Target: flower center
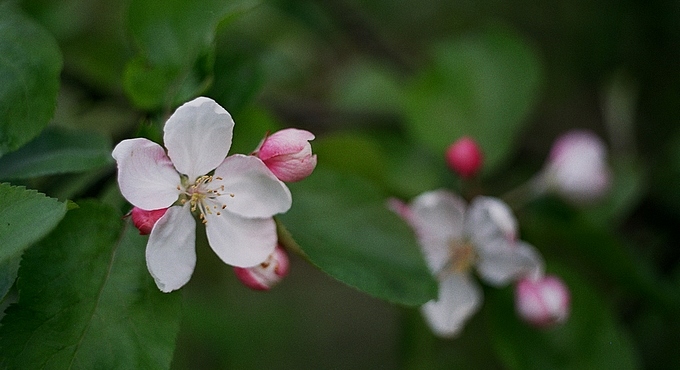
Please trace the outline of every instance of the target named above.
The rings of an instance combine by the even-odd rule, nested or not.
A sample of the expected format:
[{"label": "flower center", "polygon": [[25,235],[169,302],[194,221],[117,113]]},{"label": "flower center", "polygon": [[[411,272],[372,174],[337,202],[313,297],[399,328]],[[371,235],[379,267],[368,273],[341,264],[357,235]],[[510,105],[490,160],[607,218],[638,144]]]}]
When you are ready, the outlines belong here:
[{"label": "flower center", "polygon": [[450,257],[449,268],[454,272],[459,273],[466,272],[471,269],[477,258],[473,244],[468,241],[453,240],[449,242],[449,248]]},{"label": "flower center", "polygon": [[[215,177],[211,175],[205,175],[196,179],[194,183],[185,187],[184,197],[181,201],[182,206],[188,201],[191,206],[190,208],[192,212],[198,212],[199,219],[205,224],[207,223],[207,216],[214,214],[218,216],[221,215],[221,211],[226,208],[226,204],[220,202],[218,198],[225,194],[224,185],[212,184],[213,180],[222,180],[222,177]],[[230,198],[235,194],[229,193]]]}]

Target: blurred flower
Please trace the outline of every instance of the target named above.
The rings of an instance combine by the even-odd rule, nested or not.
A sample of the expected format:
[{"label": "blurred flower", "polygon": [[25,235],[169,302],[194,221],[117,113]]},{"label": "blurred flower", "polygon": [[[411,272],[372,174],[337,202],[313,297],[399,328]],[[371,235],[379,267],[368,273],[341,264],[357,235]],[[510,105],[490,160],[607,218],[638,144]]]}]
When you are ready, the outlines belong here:
[{"label": "blurred flower", "polygon": [[590,202],[600,197],[609,189],[611,173],[607,163],[607,150],[601,139],[592,132],[583,130],[575,130],[567,133],[556,140],[550,152],[549,159],[543,174],[544,187],[555,191],[569,200],[579,203]]},{"label": "blurred flower", "polygon": [[164,129],[164,140],[167,152],[158,144],[142,138],[124,140],[114,148],[113,154],[118,166],[118,181],[122,195],[134,206],[144,210],[168,209],[152,228],[146,251],[147,266],[160,290],[170,292],[183,286],[191,277],[196,263],[195,244],[196,225],[192,212],[204,223],[210,246],[225,263],[236,266],[249,267],[261,263],[273,252],[277,242],[276,229],[272,215],[289,210],[291,203],[291,195],[287,187],[271,173],[260,159],[252,156],[236,155],[226,157],[231,144],[234,123],[229,113],[210,98],[199,97],[179,107],[166,122]]},{"label": "blurred flower", "polygon": [[149,235],[153,227],[156,223],[166,212],[168,208],[163,208],[155,210],[148,211],[141,209],[137,207],[133,207],[130,213],[133,223],[140,233],[140,235]]},{"label": "blurred flower", "polygon": [[313,171],[316,165],[317,161],[316,155],[312,155],[312,149],[309,141],[316,137],[308,131],[290,128],[279,131],[265,138],[254,154],[263,161],[266,165],[281,181],[290,182],[300,181],[310,175]]},{"label": "blurred flower", "polygon": [[564,322],[568,318],[570,309],[570,294],[568,289],[564,283],[558,278],[554,276],[545,276],[540,278],[528,277],[522,279],[517,283],[515,293],[515,302],[517,313],[522,319],[538,327],[547,327]]},{"label": "blurred flower", "polygon": [[470,137],[463,137],[449,146],[445,154],[445,158],[448,165],[452,170],[463,178],[468,178],[472,177],[478,173],[482,166],[483,159],[483,155],[479,146],[475,140]]},{"label": "blurred flower", "polygon": [[422,311],[431,329],[439,336],[450,337],[457,335],[469,317],[476,312],[482,302],[482,291],[471,275],[472,266],[476,269],[479,276],[488,283],[495,286],[503,286],[523,276],[542,274],[543,266],[542,259],[534,248],[524,242],[516,240],[517,225],[515,219],[507,205],[496,198],[486,197],[476,197],[466,211],[464,200],[444,189],[421,194],[408,205],[394,201],[389,205],[401,215],[408,215],[405,220],[413,227],[429,268],[439,281],[439,297],[422,306]]},{"label": "blurred flower", "polygon": [[283,248],[277,246],[273,253],[263,262],[255,266],[246,268],[238,267],[234,267],[234,271],[239,280],[248,287],[255,290],[268,290],[276,285],[288,274],[289,266],[289,259],[287,254]]}]

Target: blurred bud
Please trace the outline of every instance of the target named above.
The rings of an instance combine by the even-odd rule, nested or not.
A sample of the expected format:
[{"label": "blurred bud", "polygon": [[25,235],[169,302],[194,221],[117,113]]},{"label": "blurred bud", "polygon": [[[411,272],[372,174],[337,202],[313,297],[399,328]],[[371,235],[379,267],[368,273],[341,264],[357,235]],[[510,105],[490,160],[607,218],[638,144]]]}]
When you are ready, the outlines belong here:
[{"label": "blurred bud", "polygon": [[524,278],[518,281],[515,292],[515,300],[516,310],[519,316],[525,321],[538,327],[546,328],[563,322],[568,318],[570,310],[570,294],[566,285],[557,277],[548,275],[537,279],[531,278]]},{"label": "blurred bud", "polygon": [[473,138],[469,137],[463,137],[458,140],[449,146],[445,154],[445,158],[449,168],[463,178],[469,178],[475,176],[481,168],[483,160],[483,155],[479,146]]},{"label": "blurred bud", "polygon": [[258,265],[246,268],[234,267],[234,271],[239,280],[248,287],[254,290],[268,290],[276,285],[287,275],[289,268],[289,259],[287,254],[283,248],[277,246],[275,250],[265,261]]},{"label": "blurred bud", "polygon": [[583,130],[576,130],[567,133],[556,140],[551,150],[545,174],[546,185],[568,199],[578,203],[593,201],[602,196],[609,189],[611,173],[607,163],[607,153],[605,145],[600,138],[591,132]]},{"label": "blurred bud", "polygon": [[312,155],[312,149],[309,141],[316,137],[308,131],[290,128],[279,131],[265,138],[254,154],[263,161],[276,177],[282,181],[289,182],[293,182],[301,180],[310,175],[316,166],[317,160],[316,155]]},{"label": "blurred bud", "polygon": [[138,229],[141,235],[149,235],[153,227],[156,223],[166,212],[167,208],[149,211],[145,210],[135,207],[134,206],[130,213],[133,223]]}]

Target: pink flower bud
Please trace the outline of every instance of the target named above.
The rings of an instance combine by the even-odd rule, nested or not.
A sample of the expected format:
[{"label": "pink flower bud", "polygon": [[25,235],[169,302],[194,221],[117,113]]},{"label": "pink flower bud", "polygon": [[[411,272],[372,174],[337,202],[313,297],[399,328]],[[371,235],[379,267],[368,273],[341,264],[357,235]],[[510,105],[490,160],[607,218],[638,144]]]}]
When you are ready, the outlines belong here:
[{"label": "pink flower bud", "polygon": [[463,137],[458,140],[449,146],[445,154],[445,158],[449,168],[463,178],[470,178],[477,174],[481,168],[483,160],[483,155],[480,148],[474,139],[470,137]]},{"label": "pink flower bud", "polygon": [[148,211],[135,207],[134,206],[130,213],[133,223],[138,229],[141,235],[146,235],[150,234],[153,227],[156,223],[166,212],[167,208],[155,210]]},{"label": "pink flower bud", "polygon": [[289,259],[287,254],[283,248],[277,246],[275,250],[265,261],[258,265],[246,268],[234,267],[234,271],[238,279],[246,286],[254,290],[261,290],[265,291],[270,289],[276,285],[287,275],[289,268]]},{"label": "pink flower bud", "polygon": [[316,155],[312,155],[312,149],[309,141],[316,137],[308,131],[290,128],[279,131],[265,138],[254,154],[263,161],[276,177],[282,181],[289,182],[293,182],[301,180],[310,175],[316,166],[317,160]]},{"label": "pink flower bud", "polygon": [[607,162],[607,153],[605,145],[600,138],[590,131],[576,130],[567,133],[556,140],[551,150],[545,175],[546,185],[569,200],[579,203],[592,201],[602,196],[609,188],[611,175]]},{"label": "pink flower bud", "polygon": [[516,310],[519,316],[524,320],[538,327],[546,328],[563,322],[568,318],[570,310],[570,294],[568,289],[564,283],[558,278],[554,276],[546,276],[537,279],[525,278],[518,281],[515,292],[515,300]]}]

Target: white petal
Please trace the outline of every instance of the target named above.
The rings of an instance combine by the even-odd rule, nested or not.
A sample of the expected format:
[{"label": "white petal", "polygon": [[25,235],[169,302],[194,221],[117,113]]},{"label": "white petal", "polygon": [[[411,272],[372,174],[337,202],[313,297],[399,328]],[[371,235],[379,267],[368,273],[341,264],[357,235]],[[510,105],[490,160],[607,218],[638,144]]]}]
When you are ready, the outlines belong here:
[{"label": "white petal", "polygon": [[244,218],[229,212],[221,212],[221,215],[208,215],[206,226],[206,233],[210,246],[221,259],[227,264],[238,267],[250,267],[265,261],[274,250],[277,242],[276,226],[273,218]]},{"label": "white petal", "polygon": [[482,301],[482,293],[478,285],[466,274],[451,274],[440,282],[438,299],[429,302],[422,306],[422,311],[428,324],[435,334],[442,337],[453,337],[460,333],[465,323],[478,309]]},{"label": "white petal", "polygon": [[194,270],[196,261],[195,244],[196,225],[193,217],[189,209],[190,205],[186,203],[183,207],[176,206],[170,207],[163,217],[161,217],[153,228],[150,235],[146,250],[147,266],[159,289],[164,292],[169,292],[180,288],[188,282]]},{"label": "white petal", "polygon": [[223,196],[218,198],[218,202],[227,206],[227,210],[244,217],[253,218],[271,217],[276,214],[285,212],[291,207],[292,201],[291,193],[285,184],[276,178],[260,159],[256,157],[237,154],[230,156],[215,170],[213,183],[213,187],[224,185]]},{"label": "white petal", "polygon": [[414,228],[428,265],[435,274],[447,264],[450,254],[450,242],[461,240],[464,222],[465,203],[460,197],[446,190],[437,190],[424,193],[415,198],[410,205],[410,223]]},{"label": "white petal", "polygon": [[136,207],[146,210],[152,210],[169,207],[177,200],[180,193],[180,177],[162,147],[155,143],[143,138],[122,140],[114,149],[112,155],[117,162],[118,168],[118,180],[120,189],[123,196]]},{"label": "white petal", "polygon": [[199,97],[179,107],[166,122],[164,129],[164,142],[170,158],[179,172],[188,176],[192,182],[198,177],[206,174],[216,168],[224,159],[227,155],[231,144],[234,123],[229,113],[212,99]]},{"label": "white petal", "polygon": [[501,238],[511,241],[515,240],[517,233],[517,222],[508,205],[502,201],[496,198],[482,196],[474,199],[471,204],[466,215],[466,221],[465,230],[474,245],[482,245]]},{"label": "white petal", "polygon": [[499,239],[494,243],[490,243],[483,250],[478,250],[479,254],[479,259],[477,265],[477,270],[480,277],[486,282],[495,286],[502,286],[514,281],[523,277],[533,276],[537,277],[543,275],[544,263],[539,253],[530,245],[521,241],[514,243],[509,243]]}]

